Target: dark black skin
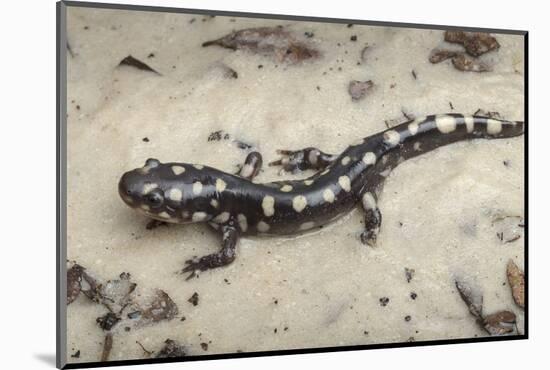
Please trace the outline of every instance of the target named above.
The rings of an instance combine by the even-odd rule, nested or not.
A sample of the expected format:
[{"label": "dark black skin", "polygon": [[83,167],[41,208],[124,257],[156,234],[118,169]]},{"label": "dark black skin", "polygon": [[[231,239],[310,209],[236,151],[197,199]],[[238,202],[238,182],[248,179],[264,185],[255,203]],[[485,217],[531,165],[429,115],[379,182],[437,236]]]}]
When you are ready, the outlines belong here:
[{"label": "dark black skin", "polygon": [[[251,181],[260,170],[262,163],[261,155],[255,151],[249,154],[240,172],[242,176],[234,175],[212,168],[181,163],[162,163],[153,159],[148,160],[145,167],[124,173],[119,184],[119,194],[128,205],[154,219],[153,226],[167,222],[176,223],[207,222],[222,234],[221,249],[216,253],[187,261],[182,273],[190,273],[189,278],[196,276],[196,272],[224,266],[234,261],[239,236],[245,234],[263,233],[288,235],[321,226],[346,213],[362,201],[365,213],[365,227],[360,239],[364,244],[375,245],[382,218],[377,202],[384,182],[391,170],[404,160],[423,154],[441,146],[464,140],[483,138],[493,139],[517,136],[523,134],[523,122],[515,122],[495,120],[484,117],[465,117],[459,114],[448,114],[440,116],[429,116],[413,121],[409,121],[354,143],[338,156],[326,153],[311,147],[296,151],[282,150],[278,151],[283,157],[269,165],[281,165],[284,170],[294,172],[311,169],[319,171],[307,179],[257,184]],[[175,201],[172,194],[174,189],[179,193]],[[185,168],[184,172],[175,171],[174,167]]]}]

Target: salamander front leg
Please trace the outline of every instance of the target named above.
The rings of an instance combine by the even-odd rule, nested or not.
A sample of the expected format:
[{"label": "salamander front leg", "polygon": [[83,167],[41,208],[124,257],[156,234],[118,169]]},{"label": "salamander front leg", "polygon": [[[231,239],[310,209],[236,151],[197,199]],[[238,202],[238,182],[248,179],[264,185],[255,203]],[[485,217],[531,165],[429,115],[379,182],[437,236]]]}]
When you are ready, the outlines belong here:
[{"label": "salamander front leg", "polygon": [[382,220],[382,216],[377,204],[376,196],[370,192],[366,192],[362,198],[362,203],[365,213],[365,230],[361,234],[361,239],[362,243],[368,245],[372,247],[376,247],[376,242]]},{"label": "salamander front leg", "polygon": [[316,148],[310,147],[304,149],[295,151],[285,150],[277,150],[277,153],[283,157],[276,161],[269,163],[269,166],[281,165],[284,170],[293,173],[309,169],[318,170],[322,170],[335,160],[337,156],[325,153]]},{"label": "salamander front leg", "polygon": [[187,280],[197,276],[196,271],[203,271],[219,267],[225,266],[233,262],[236,256],[236,247],[239,235],[237,229],[233,226],[222,226],[220,229],[222,233],[222,246],[219,252],[186,261],[187,266],[180,272],[185,273],[191,272],[186,279]]},{"label": "salamander front leg", "polygon": [[245,160],[244,164],[240,170],[238,174],[241,177],[246,179],[251,180],[258,174],[261,169],[263,161],[260,153],[255,151],[250,153],[249,153]]}]

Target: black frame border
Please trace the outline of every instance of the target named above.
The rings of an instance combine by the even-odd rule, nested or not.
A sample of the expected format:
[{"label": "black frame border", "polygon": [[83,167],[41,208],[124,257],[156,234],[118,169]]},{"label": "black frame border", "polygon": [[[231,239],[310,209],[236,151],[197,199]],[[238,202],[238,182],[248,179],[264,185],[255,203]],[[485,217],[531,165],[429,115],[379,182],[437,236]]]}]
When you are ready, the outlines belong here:
[{"label": "black frame border", "polygon": [[[181,362],[289,355],[352,351],[391,348],[398,348],[427,346],[524,340],[529,338],[528,259],[529,232],[528,177],[528,168],[529,128],[528,119],[529,67],[528,39],[529,32],[525,30],[517,30],[394,22],[302,16],[298,15],[271,14],[153,6],[73,1],[62,0],[56,3],[56,40],[56,128],[57,132],[56,149],[56,248],[56,367],[60,369],[72,369]],[[67,121],[66,116],[67,111],[66,96],[66,56],[66,11],[67,7],[81,7],[86,8],[208,15],[329,23],[409,28],[443,30],[462,30],[476,32],[485,32],[524,36],[524,120],[525,124],[524,139],[524,213],[525,234],[524,261],[525,285],[524,334],[511,336],[452,339],[442,339],[426,341],[385,343],[361,345],[280,350],[237,353],[211,354],[160,359],[135,359],[100,362],[67,363],[66,338],[66,227],[66,167],[67,163],[66,148],[67,143],[66,130]]]}]

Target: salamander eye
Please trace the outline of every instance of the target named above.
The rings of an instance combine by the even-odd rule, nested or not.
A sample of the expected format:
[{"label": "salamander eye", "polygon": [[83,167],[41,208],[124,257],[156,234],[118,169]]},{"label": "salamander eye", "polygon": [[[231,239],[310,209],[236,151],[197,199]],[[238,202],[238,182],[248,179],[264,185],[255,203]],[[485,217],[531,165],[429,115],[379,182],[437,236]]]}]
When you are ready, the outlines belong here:
[{"label": "salamander eye", "polygon": [[154,189],[146,195],[144,199],[145,199],[146,203],[152,208],[156,208],[161,207],[164,201],[164,198],[161,191],[158,189]]}]

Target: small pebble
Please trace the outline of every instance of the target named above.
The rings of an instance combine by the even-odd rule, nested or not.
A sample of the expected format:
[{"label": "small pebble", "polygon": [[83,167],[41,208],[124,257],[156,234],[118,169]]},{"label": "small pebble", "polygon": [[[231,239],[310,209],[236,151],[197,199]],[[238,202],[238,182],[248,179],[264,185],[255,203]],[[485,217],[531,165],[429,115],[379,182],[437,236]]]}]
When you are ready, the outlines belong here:
[{"label": "small pebble", "polygon": [[188,303],[189,302],[193,304],[193,306],[197,306],[199,302],[199,296],[197,292],[196,292],[188,299]]}]

